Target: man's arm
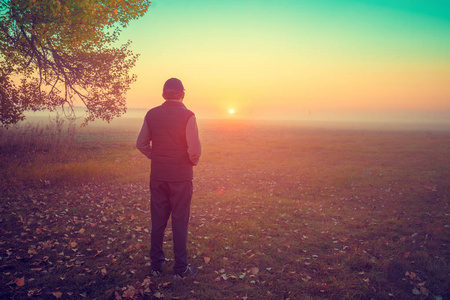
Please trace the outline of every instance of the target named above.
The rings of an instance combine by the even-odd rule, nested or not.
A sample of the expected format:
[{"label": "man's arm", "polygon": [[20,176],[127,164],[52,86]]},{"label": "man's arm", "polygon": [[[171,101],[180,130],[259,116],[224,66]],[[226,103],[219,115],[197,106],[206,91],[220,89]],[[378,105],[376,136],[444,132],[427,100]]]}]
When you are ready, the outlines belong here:
[{"label": "man's arm", "polygon": [[186,127],[186,136],[188,148],[187,150],[190,159],[193,164],[193,165],[197,165],[199,161],[199,159],[201,155],[201,144],[199,138],[197,125],[195,115],[193,115],[188,121]]},{"label": "man's arm", "polygon": [[152,139],[151,130],[150,132],[149,128],[145,118],[144,123],[139,134],[136,144],[136,148],[141,152],[148,158],[151,159],[151,155],[152,149],[150,142]]}]

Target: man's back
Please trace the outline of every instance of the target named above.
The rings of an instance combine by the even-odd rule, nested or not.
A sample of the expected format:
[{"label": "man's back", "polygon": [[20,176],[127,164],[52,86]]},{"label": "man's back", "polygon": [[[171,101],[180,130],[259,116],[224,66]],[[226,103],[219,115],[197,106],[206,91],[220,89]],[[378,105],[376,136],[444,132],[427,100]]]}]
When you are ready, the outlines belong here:
[{"label": "man's back", "polygon": [[193,179],[193,165],[189,158],[187,150],[188,148],[186,136],[186,127],[189,120],[194,114],[185,107],[183,103],[176,101],[167,101],[161,105],[150,110],[147,114],[145,118],[148,127],[151,134],[152,145],[151,166],[151,178],[163,181],[184,181]]},{"label": "man's back", "polygon": [[169,217],[172,216],[173,246],[175,261],[173,268],[176,280],[195,275],[198,269],[188,266],[187,247],[188,227],[191,201],[193,193],[193,166],[198,164],[201,153],[201,147],[195,115],[183,105],[184,94],[184,87],[179,79],[171,78],[163,86],[163,97],[166,101],[161,105],[150,110],[147,114],[135,145],[151,162],[150,190],[151,194],[151,219],[152,223],[150,256],[151,260],[151,274],[155,277],[161,276],[167,264],[163,248],[164,233]]}]

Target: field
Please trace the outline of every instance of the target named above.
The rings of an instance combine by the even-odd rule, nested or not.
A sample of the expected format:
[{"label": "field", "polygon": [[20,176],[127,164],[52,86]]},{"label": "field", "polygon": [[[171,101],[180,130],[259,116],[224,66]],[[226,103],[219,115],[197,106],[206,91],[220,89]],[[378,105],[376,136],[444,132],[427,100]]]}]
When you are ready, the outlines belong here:
[{"label": "field", "polygon": [[[334,299],[450,299],[450,217],[449,199],[450,171],[450,131],[350,129],[308,124],[288,124],[227,120],[203,120],[199,122],[203,153],[200,164],[196,167],[188,249],[191,264],[200,267],[197,276],[178,283],[172,281],[172,260],[162,278],[150,278],[149,241],[150,223],[148,179],[150,162],[133,146],[142,122],[137,119],[124,119],[114,125],[91,125],[82,129],[58,120],[51,125],[31,125],[10,131],[0,131],[0,196],[0,299]],[[165,241],[168,259],[173,257],[170,224]]]}]

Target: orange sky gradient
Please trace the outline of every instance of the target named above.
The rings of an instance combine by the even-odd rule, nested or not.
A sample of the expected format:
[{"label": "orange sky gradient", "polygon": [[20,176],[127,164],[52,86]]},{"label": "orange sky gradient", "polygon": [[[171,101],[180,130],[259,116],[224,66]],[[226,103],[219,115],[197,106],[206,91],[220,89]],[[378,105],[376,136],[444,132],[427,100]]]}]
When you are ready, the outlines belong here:
[{"label": "orange sky gradient", "polygon": [[[442,1],[318,1],[298,1],[282,0],[271,3],[256,1],[216,1],[206,4],[202,1],[159,0],[153,1],[148,13],[125,29],[122,34],[122,41],[133,40],[132,49],[141,55],[133,72],[139,76],[127,95],[128,108],[150,108],[162,103],[162,86],[167,78],[176,77],[182,80],[186,89],[185,104],[201,118],[243,118],[300,119],[313,115],[353,114],[357,115],[386,113],[407,115],[424,113],[432,118],[434,113],[440,118],[450,118],[450,5]],[[234,109],[235,113],[231,116],[228,109]]]}]

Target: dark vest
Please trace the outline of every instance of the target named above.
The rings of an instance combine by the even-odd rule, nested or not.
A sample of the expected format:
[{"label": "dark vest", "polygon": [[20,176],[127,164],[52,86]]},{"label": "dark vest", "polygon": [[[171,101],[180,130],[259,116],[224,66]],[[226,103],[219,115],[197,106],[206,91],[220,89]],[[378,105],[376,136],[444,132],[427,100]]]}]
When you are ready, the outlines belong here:
[{"label": "dark vest", "polygon": [[193,165],[189,158],[187,150],[186,129],[186,125],[190,117],[195,114],[186,108],[183,103],[176,101],[165,101],[162,105],[149,110],[145,118],[150,130],[152,141],[151,168],[151,179],[174,182],[177,181],[189,181],[193,179]]}]

